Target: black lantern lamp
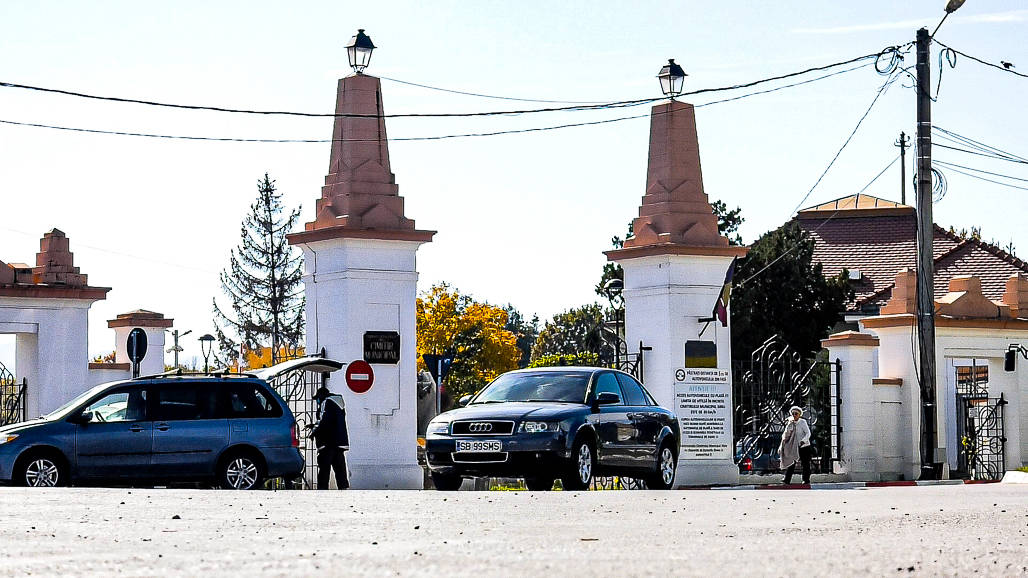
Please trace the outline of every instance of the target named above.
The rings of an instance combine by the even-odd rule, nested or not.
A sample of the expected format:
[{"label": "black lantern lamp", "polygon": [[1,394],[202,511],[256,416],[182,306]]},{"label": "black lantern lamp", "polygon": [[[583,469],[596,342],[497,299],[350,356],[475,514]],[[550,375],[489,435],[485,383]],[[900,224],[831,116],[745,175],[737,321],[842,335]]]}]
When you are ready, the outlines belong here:
[{"label": "black lantern lamp", "polygon": [[687,75],[680,65],[675,63],[674,59],[669,59],[668,64],[661,68],[658,76],[663,94],[672,98],[679,95],[683,92],[684,80]]},{"label": "black lantern lamp", "polygon": [[354,35],[346,46],[349,64],[357,74],[362,74],[369,64],[372,52],[376,48],[371,39],[364,33],[364,29],[359,29],[356,35]]},{"label": "black lantern lamp", "polygon": [[205,362],[204,369],[204,373],[209,373],[209,357],[212,351],[215,338],[210,334],[205,334],[198,339],[200,343]]}]

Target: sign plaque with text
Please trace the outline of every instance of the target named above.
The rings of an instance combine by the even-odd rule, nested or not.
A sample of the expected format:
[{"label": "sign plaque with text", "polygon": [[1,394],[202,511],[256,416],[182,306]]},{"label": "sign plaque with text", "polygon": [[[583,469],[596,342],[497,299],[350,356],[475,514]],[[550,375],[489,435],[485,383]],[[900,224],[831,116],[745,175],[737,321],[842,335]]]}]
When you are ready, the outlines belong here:
[{"label": "sign plaque with text", "polygon": [[363,338],[364,344],[364,353],[363,358],[365,362],[376,364],[398,364],[400,360],[400,333],[392,331],[366,331]]}]

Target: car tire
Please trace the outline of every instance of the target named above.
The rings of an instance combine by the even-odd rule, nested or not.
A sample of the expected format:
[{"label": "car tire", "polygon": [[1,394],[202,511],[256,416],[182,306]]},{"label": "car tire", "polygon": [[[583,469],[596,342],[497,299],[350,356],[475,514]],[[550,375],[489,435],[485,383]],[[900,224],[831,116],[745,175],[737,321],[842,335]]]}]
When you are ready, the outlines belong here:
[{"label": "car tire", "polygon": [[27,455],[20,459],[14,470],[13,480],[17,485],[31,487],[60,487],[68,485],[70,472],[66,461],[63,456],[54,451],[37,451]]},{"label": "car tire", "polygon": [[677,460],[673,450],[670,444],[663,443],[657,453],[656,471],[645,479],[648,489],[657,490],[668,490],[673,488],[677,464]]},{"label": "car tire", "polygon": [[528,491],[548,491],[552,490],[554,483],[554,478],[546,476],[538,477],[525,477],[525,485]]},{"label": "car tire", "polygon": [[442,473],[433,471],[430,475],[436,490],[443,491],[458,491],[463,482],[463,478],[459,475]]},{"label": "car tire", "polygon": [[216,473],[216,477],[219,487],[223,489],[240,490],[249,490],[258,489],[263,481],[265,475],[263,462],[254,452],[246,451],[236,451],[227,455],[220,460]]},{"label": "car tire", "polygon": [[570,491],[588,490],[592,481],[596,462],[595,451],[592,444],[588,440],[579,439],[573,444],[571,456],[565,467],[565,471],[561,478],[563,489]]}]

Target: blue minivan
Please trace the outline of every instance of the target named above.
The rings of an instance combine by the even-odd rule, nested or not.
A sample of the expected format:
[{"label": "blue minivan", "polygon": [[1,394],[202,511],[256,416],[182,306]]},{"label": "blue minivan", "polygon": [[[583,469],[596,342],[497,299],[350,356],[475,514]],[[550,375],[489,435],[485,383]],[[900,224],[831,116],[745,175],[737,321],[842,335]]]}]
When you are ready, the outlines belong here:
[{"label": "blue minivan", "polygon": [[[0,482],[26,486],[59,486],[71,484],[146,482],[160,483],[213,481],[220,487],[231,489],[251,489],[259,487],[264,479],[278,477],[293,479],[302,475],[305,460],[300,452],[295,418],[287,405],[266,380],[280,373],[251,375],[163,375],[98,385],[44,417],[0,428]],[[306,359],[279,365],[315,371],[333,371],[342,365],[335,361]]]}]

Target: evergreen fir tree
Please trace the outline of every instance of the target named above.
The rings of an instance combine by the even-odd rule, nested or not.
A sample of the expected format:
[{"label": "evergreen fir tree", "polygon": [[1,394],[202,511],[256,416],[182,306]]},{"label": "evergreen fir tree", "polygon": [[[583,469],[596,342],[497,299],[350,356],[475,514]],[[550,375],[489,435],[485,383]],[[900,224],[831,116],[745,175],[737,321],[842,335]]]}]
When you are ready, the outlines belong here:
[{"label": "evergreen fir tree", "polygon": [[273,364],[280,361],[282,348],[296,348],[300,346],[304,330],[304,297],[301,285],[302,257],[299,251],[288,244],[286,236],[296,224],[300,214],[299,207],[285,216],[281,193],[276,191],[275,182],[266,174],[258,183],[258,194],[241,226],[241,243],[230,253],[230,267],[219,274],[222,290],[231,303],[231,311],[224,310],[213,299],[216,333],[222,355],[231,360],[238,360],[241,345],[251,350],[271,347]]}]

